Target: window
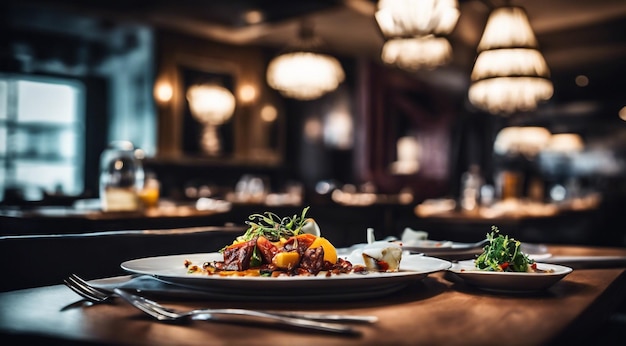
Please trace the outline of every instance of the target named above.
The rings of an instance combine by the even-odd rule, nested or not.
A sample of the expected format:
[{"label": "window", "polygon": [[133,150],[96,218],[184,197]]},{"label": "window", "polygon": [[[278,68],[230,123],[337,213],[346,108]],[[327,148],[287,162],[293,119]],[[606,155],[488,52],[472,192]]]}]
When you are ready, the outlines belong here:
[{"label": "window", "polygon": [[79,195],[84,191],[84,158],[83,145],[85,137],[84,119],[84,86],[77,81],[53,78],[0,74],[0,198],[4,201],[6,190],[16,189],[23,193],[26,200],[36,200],[45,192],[50,194]]}]

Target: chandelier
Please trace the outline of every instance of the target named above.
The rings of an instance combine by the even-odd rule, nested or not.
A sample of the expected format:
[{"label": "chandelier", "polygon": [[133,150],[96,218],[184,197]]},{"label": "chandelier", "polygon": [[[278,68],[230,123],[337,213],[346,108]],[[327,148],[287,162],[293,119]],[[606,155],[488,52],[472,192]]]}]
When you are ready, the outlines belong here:
[{"label": "chandelier", "polygon": [[551,98],[553,91],[553,85],[549,79],[550,75],[547,63],[537,48],[538,44],[524,9],[520,7],[501,7],[492,11],[488,19],[484,32],[478,45],[478,55],[471,76],[472,85],[470,86],[468,96],[471,103],[477,107],[495,114],[508,114],[518,111],[527,111],[535,109],[539,102]]},{"label": "chandelier", "polygon": [[451,60],[452,49],[450,44],[446,38],[429,35],[428,36],[411,38],[396,38],[388,40],[384,45],[382,49],[382,59],[385,63],[394,64],[399,67],[408,70],[417,70],[423,68],[432,69],[447,63]]},{"label": "chandelier", "polygon": [[513,156],[522,155],[530,159],[534,158],[537,154],[549,144],[552,136],[551,132],[547,128],[536,126],[512,126],[501,129],[498,133],[494,142],[494,151],[496,154]]},{"label": "chandelier", "polygon": [[267,71],[267,81],[270,86],[280,92],[282,96],[303,100],[310,100],[318,98],[327,93],[336,89],[346,76],[338,60],[333,57],[318,52],[322,42],[313,35],[313,27],[307,22],[303,22],[300,29],[299,40],[293,47],[288,48],[286,52],[276,57],[269,63]]},{"label": "chandelier", "polygon": [[460,14],[457,0],[379,0],[375,18],[386,40],[382,49],[381,59],[386,63],[393,64],[403,69],[414,70],[425,68],[434,68],[447,63],[451,60],[452,50],[449,42],[444,36],[452,32],[458,20]]},{"label": "chandelier", "polygon": [[573,133],[560,133],[552,135],[549,142],[546,147],[546,150],[553,152],[565,153],[576,152],[581,152],[584,148],[584,142],[579,134]]},{"label": "chandelier", "polygon": [[231,91],[217,84],[200,84],[189,87],[186,96],[188,101],[191,114],[195,118],[203,125],[203,132],[200,144],[203,150],[210,155],[217,155],[221,153],[221,141],[217,130],[219,126],[223,124],[231,118],[234,112],[236,103],[235,98]]}]

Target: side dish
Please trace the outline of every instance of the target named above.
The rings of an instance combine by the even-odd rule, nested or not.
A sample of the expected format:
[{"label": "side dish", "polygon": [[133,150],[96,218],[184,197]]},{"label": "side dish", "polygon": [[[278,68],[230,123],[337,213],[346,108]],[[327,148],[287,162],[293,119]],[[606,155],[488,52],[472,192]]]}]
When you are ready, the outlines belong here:
[{"label": "side dish", "polygon": [[486,271],[505,272],[547,272],[537,268],[536,262],[520,250],[521,242],[509,236],[500,234],[499,229],[495,226],[491,226],[491,232],[487,234],[488,243],[484,246],[483,251],[474,261],[476,268]]},{"label": "side dish", "polygon": [[[338,257],[336,248],[331,242],[322,236],[319,227],[313,218],[305,217],[309,207],[305,207],[301,214],[282,218],[271,212],[250,215],[246,223],[248,227],[245,233],[234,240],[232,244],[226,246],[219,251],[223,254],[223,261],[204,262],[200,265],[192,263],[186,259],[184,264],[189,273],[201,273],[209,275],[234,276],[303,276],[334,275],[352,273],[360,273],[364,274],[372,270],[384,272],[391,268],[397,268],[399,264],[394,262],[390,265],[384,262],[386,257],[377,259],[377,265],[373,267],[358,264],[354,265],[348,260]],[[398,263],[400,258],[395,258]]]},{"label": "side dish", "polygon": [[383,272],[394,272],[399,270],[400,262],[402,258],[402,249],[400,244],[389,242],[374,242],[365,246],[362,251],[362,255],[364,263],[368,270]]}]

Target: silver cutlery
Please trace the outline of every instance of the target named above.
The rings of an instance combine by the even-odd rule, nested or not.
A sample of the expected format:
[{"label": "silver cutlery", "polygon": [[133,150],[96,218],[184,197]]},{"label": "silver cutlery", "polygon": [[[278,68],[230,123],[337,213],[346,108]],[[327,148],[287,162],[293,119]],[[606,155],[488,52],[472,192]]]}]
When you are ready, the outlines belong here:
[{"label": "silver cutlery", "polygon": [[[119,296],[140,310],[161,321],[203,320],[237,322],[269,322],[272,326],[282,327],[289,326],[312,330],[335,333],[350,335],[359,335],[361,332],[349,326],[339,324],[294,317],[277,315],[261,311],[242,309],[198,309],[186,311],[177,311],[173,309],[164,307],[157,303],[146,298],[129,293],[118,288],[114,288],[114,292]],[[224,316],[230,316],[226,320]]]},{"label": "silver cutlery", "polygon": [[[267,315],[273,315],[287,317],[329,322],[365,323],[374,323],[378,321],[378,317],[369,315],[352,315],[302,312],[272,311],[254,311]],[[115,297],[120,296],[118,292],[99,287],[95,287],[75,274],[72,274],[64,280],[65,285],[84,298],[94,303],[100,303],[109,301]],[[142,299],[144,304],[149,305],[158,309],[166,310],[169,309],[151,300],[134,295]],[[233,309],[240,312],[244,309]],[[234,310],[232,309],[221,309],[224,310]]]},{"label": "silver cutlery", "polygon": [[74,274],[69,274],[71,275],[64,280],[64,284],[73,291],[82,297],[89,301],[93,303],[100,303],[111,300],[115,296],[114,292],[101,288],[97,288],[93,286],[87,282],[83,279]]}]

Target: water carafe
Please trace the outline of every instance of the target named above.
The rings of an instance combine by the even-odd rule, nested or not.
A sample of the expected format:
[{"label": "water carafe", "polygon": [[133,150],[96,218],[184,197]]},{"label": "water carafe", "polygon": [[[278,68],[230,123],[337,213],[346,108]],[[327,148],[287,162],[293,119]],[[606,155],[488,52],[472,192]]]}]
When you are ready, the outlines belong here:
[{"label": "water carafe", "polygon": [[102,210],[107,212],[116,211],[135,211],[141,208],[139,193],[143,187],[144,183],[144,172],[142,162],[141,151],[135,149],[134,145],[128,141],[115,141],[110,143],[102,153],[100,159],[100,198]]}]

